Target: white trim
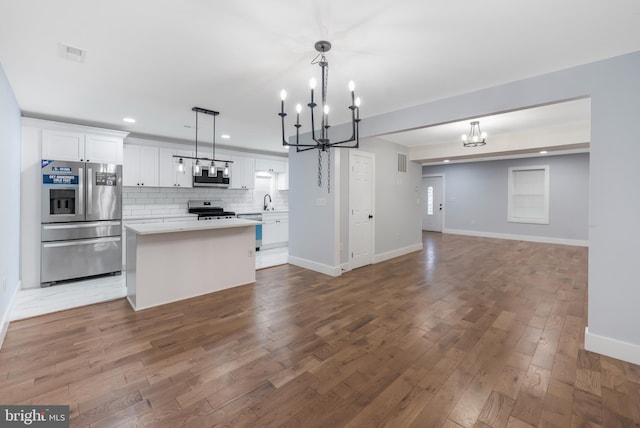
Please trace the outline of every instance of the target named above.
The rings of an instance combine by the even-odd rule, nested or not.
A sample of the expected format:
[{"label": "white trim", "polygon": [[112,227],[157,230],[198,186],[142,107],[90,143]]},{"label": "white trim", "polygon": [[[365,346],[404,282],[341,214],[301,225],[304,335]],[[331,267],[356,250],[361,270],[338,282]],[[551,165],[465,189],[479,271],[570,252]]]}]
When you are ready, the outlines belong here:
[{"label": "white trim", "polygon": [[585,327],[585,350],[598,353],[604,355],[638,365],[640,365],[640,346],[632,343],[626,342],[592,333],[590,333],[588,327]]},{"label": "white trim", "polygon": [[[538,166],[521,166],[508,168],[508,222],[520,223],[549,224],[549,165],[540,165]],[[515,212],[514,203],[514,197],[519,195],[514,194],[515,190],[514,185],[515,187],[514,173],[525,171],[543,171],[544,179],[543,187],[545,192],[541,195],[543,198],[543,209],[544,211],[542,217],[537,217],[533,218],[527,217],[517,217]],[[532,196],[541,196],[537,194],[536,194]]]},{"label": "white trim", "polygon": [[529,235],[520,235],[488,232],[452,229],[444,229],[443,233],[491,238],[514,240],[518,240],[532,242],[555,244],[585,247],[589,246],[589,240],[581,240]]},{"label": "white trim", "polygon": [[342,272],[341,266],[331,266],[300,258],[289,255],[288,259],[288,263],[297,266],[335,277],[340,276]]},{"label": "white trim", "polygon": [[9,303],[7,309],[5,313],[0,321],[0,350],[3,343],[8,329],[11,318],[11,313],[18,293],[21,288],[21,281],[18,281],[17,287],[14,288],[13,295],[9,299]]},{"label": "white trim", "polygon": [[397,249],[383,253],[374,255],[374,263],[378,263],[414,252],[423,250],[423,245],[424,244],[420,243]]}]

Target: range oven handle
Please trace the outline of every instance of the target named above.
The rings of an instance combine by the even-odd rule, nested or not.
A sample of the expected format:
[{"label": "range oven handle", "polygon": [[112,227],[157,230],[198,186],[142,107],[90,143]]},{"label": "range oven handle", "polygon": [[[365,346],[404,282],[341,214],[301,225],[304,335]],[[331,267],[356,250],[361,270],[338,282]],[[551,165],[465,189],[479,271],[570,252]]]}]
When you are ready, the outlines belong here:
[{"label": "range oven handle", "polygon": [[84,215],[84,179],[85,181],[84,172],[84,168],[80,167],[79,170],[79,177],[78,175],[79,180],[78,197],[79,202],[78,207],[78,214],[80,215]]},{"label": "range oven handle", "polygon": [[69,229],[86,228],[90,228],[100,226],[117,226],[121,225],[121,221],[103,221],[99,222],[84,223],[68,224],[59,224],[43,225],[43,230],[54,230]]},{"label": "range oven handle", "polygon": [[119,237],[108,237],[104,238],[100,238],[87,240],[78,240],[57,242],[43,243],[43,247],[47,248],[66,247],[84,245],[90,245],[103,243],[114,242],[118,242],[122,239]]}]

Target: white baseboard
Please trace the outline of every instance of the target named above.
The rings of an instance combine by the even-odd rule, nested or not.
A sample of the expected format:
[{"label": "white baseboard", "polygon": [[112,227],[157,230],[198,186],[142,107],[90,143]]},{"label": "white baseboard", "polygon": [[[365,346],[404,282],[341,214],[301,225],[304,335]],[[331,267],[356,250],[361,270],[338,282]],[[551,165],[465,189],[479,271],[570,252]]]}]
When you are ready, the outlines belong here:
[{"label": "white baseboard", "polygon": [[341,266],[331,266],[300,258],[289,255],[288,259],[288,263],[297,266],[301,267],[335,277],[340,276],[342,272]]},{"label": "white baseboard", "polygon": [[599,335],[595,334],[589,332],[588,327],[585,327],[585,349],[589,351],[597,353],[638,365],[640,365],[640,346],[638,345]]},{"label": "white baseboard", "polygon": [[559,238],[528,235],[520,235],[499,233],[476,231],[452,229],[445,229],[443,233],[462,235],[511,240],[556,244],[573,246],[588,247],[588,240],[579,240]]},{"label": "white baseboard", "polygon": [[414,252],[423,250],[423,244],[419,243],[387,252],[374,255],[374,264],[405,255]]},{"label": "white baseboard", "polygon": [[21,283],[22,282],[18,281],[17,287],[14,288],[13,295],[10,297],[6,312],[2,316],[0,320],[0,350],[3,343],[8,329],[11,318],[11,314],[14,304],[16,300],[17,294],[21,288]]}]

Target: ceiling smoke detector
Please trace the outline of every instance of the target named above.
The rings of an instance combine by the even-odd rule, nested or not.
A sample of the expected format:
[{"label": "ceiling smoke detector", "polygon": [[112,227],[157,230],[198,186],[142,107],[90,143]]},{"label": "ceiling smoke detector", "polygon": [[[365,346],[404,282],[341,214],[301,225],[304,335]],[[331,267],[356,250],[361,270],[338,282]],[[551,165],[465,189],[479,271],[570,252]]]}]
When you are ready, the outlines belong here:
[{"label": "ceiling smoke detector", "polygon": [[75,62],[84,63],[86,59],[86,50],[61,43],[59,45],[59,55],[63,58]]}]

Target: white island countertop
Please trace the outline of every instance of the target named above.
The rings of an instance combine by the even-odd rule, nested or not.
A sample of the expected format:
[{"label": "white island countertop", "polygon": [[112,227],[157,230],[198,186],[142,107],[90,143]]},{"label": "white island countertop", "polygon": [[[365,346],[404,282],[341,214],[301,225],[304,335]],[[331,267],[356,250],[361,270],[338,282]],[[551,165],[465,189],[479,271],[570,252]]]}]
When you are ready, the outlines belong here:
[{"label": "white island countertop", "polygon": [[262,222],[245,219],[230,218],[232,219],[220,219],[193,221],[162,222],[154,223],[133,224],[124,226],[128,229],[138,234],[142,235],[179,232],[218,229],[240,227],[254,226]]}]

